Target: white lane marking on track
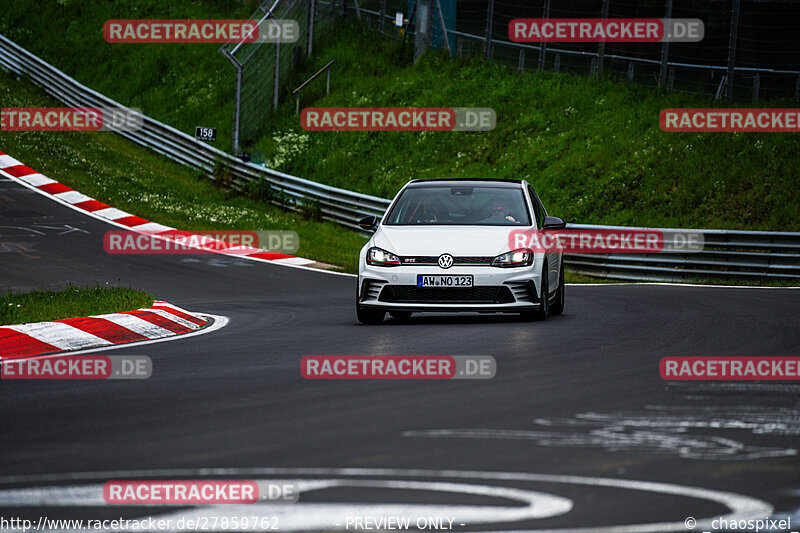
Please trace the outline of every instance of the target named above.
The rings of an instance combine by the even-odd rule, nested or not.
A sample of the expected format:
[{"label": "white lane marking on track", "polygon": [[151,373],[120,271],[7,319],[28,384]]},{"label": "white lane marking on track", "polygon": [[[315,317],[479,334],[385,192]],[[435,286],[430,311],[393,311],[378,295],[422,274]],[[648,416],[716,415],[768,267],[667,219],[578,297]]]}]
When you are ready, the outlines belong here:
[{"label": "white lane marking on track", "polygon": [[[413,523],[425,518],[451,519],[456,523],[482,524],[541,519],[562,515],[570,511],[574,505],[570,499],[537,491],[516,488],[451,482],[341,479],[304,479],[278,480],[256,479],[257,483],[293,482],[301,493],[334,488],[379,488],[475,495],[491,498],[513,500],[513,505],[478,505],[407,503],[403,504],[381,503],[303,503],[283,504],[272,502],[241,505],[209,505],[173,510],[173,506],[165,506],[168,512],[149,515],[158,520],[197,520],[201,518],[248,516],[277,516],[281,531],[294,531],[324,529],[345,523],[348,517],[359,516],[390,517],[402,517]],[[107,507],[103,494],[103,484],[89,485],[40,487],[0,490],[0,506],[36,507],[41,506],[82,506]]]},{"label": "white lane marking on track", "polygon": [[[596,477],[526,473],[470,471],[375,468],[209,468],[205,469],[185,469],[125,471],[4,476],[0,477],[0,483],[48,482],[103,479],[150,478],[168,479],[173,476],[288,476],[295,475],[299,476],[384,477],[406,477],[472,479],[499,481],[557,483],[632,490],[705,500],[723,505],[731,511],[728,515],[713,517],[734,520],[762,518],[771,514],[774,509],[772,505],[762,500],[741,494],[667,483]],[[578,528],[541,530],[512,530],[521,533],[660,533],[686,531],[685,521]],[[713,518],[697,520],[696,529],[710,528]],[[303,504],[294,504],[299,511]]]},{"label": "white lane marking on track", "polygon": [[[132,228],[103,217],[96,215],[100,211],[90,212],[63,201],[32,186],[16,177],[9,174],[0,169],[0,175],[5,176],[21,185],[34,191],[82,214],[126,230],[132,230]],[[293,268],[314,272],[349,277],[357,277],[353,274],[310,267],[303,265],[282,262],[277,264],[284,267]],[[227,255],[232,257],[243,258],[247,259],[251,261],[269,264],[276,264],[276,260],[270,260],[248,256],[244,256],[236,254],[227,254],[220,252],[214,252],[220,255]],[[165,240],[169,237],[159,236],[154,237]]]},{"label": "white lane marking on track", "polygon": [[800,286],[757,286],[735,285],[702,284],[698,284],[663,282],[618,282],[607,283],[567,283],[567,286],[594,287],[615,286],[659,286],[682,287],[707,288],[742,289],[800,289]]},{"label": "white lane marking on track", "polygon": [[112,343],[92,334],[66,324],[57,322],[42,322],[38,323],[4,326],[5,327],[19,332],[56,347],[62,350],[71,350],[99,346],[105,346]]}]

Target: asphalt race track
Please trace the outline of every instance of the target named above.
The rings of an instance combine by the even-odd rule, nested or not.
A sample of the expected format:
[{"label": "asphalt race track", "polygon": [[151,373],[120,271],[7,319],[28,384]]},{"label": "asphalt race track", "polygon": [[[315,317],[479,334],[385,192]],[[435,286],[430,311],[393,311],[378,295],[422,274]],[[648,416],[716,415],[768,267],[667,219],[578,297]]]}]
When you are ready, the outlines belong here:
[{"label": "asphalt race track", "polygon": [[[426,516],[451,513],[459,530],[685,531],[686,518],[707,519],[736,511],[743,515],[797,514],[800,485],[800,386],[777,382],[664,382],[657,367],[663,356],[703,355],[796,356],[800,340],[800,291],[786,289],[614,285],[568,286],[565,314],[537,324],[496,315],[428,316],[376,326],[357,325],[354,308],[354,277],[211,255],[107,255],[101,237],[113,227],[49,200],[12,181],[0,180],[0,273],[4,286],[22,290],[96,284],[139,288],[185,309],[229,317],[228,326],[205,335],[113,350],[114,355],[141,354],[153,358],[153,377],[142,381],[0,381],[0,515],[95,518],[166,513],[177,517],[188,509],[109,508],[102,503],[77,505],[65,495],[76,486],[94,490],[108,479],[202,477],[298,479],[309,485],[297,505],[260,506],[259,512],[280,517],[280,531],[344,529],[343,518],[352,515],[393,515],[399,507]],[[490,380],[422,381],[308,381],[299,374],[303,355],[492,355],[497,360],[497,376]],[[207,512],[234,513],[227,507]]]}]

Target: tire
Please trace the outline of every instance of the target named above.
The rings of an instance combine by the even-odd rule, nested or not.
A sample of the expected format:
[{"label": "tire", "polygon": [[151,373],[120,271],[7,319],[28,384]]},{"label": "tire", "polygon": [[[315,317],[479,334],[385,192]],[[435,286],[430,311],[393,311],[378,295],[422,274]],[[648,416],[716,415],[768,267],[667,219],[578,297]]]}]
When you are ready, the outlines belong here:
[{"label": "tire", "polygon": [[376,325],[382,323],[385,316],[385,311],[364,309],[358,304],[358,283],[356,286],[356,308],[357,320],[363,324]]},{"label": "tire", "polygon": [[408,311],[389,311],[389,315],[394,318],[400,320],[405,320],[409,319],[412,315],[412,312]]},{"label": "tire", "polygon": [[360,305],[356,304],[357,317],[358,321],[363,324],[375,325],[380,324],[383,322],[385,315],[385,311],[363,309]]},{"label": "tire", "polygon": [[553,316],[557,316],[563,313],[565,301],[565,289],[564,266],[563,258],[562,257],[559,278],[559,286],[556,292],[556,299],[550,306],[550,314]]},{"label": "tire", "polygon": [[529,311],[524,311],[520,314],[525,320],[541,321],[546,320],[549,313],[549,302],[548,293],[549,289],[548,274],[548,267],[546,262],[542,267],[541,288],[541,304],[539,310]]}]

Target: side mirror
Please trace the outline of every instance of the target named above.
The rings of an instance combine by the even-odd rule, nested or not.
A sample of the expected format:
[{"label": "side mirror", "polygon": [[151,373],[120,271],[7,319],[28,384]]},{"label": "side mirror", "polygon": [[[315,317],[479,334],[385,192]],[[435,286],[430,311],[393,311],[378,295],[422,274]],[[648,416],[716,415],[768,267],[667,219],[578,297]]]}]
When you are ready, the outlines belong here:
[{"label": "side mirror", "polygon": [[365,217],[358,221],[358,226],[365,230],[374,232],[378,228],[379,217],[375,215],[371,215],[366,217]]},{"label": "side mirror", "polygon": [[546,216],[543,223],[542,228],[543,230],[554,229],[562,229],[566,227],[566,223],[561,219],[557,217]]}]

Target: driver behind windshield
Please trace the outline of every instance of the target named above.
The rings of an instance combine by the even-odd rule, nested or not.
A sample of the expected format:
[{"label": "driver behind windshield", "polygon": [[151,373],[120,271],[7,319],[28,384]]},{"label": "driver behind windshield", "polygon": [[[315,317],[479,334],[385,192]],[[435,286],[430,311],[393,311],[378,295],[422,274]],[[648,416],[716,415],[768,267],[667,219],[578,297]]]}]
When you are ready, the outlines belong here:
[{"label": "driver behind windshield", "polygon": [[487,204],[488,215],[481,221],[491,222],[503,219],[515,223],[519,223],[519,221],[514,218],[511,203],[507,199],[500,195],[494,195]]}]

